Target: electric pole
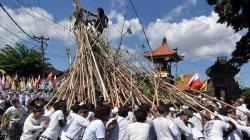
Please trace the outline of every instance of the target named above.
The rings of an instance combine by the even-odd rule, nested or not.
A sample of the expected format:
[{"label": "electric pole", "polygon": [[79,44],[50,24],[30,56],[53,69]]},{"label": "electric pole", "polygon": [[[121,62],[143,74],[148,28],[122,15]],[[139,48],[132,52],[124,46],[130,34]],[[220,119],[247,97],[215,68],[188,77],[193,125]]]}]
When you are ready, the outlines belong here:
[{"label": "electric pole", "polygon": [[39,37],[34,36],[32,37],[40,41],[41,45],[42,59],[42,76],[44,79],[45,70],[44,72],[45,68],[45,49],[46,49],[48,45],[46,41],[50,40],[48,39],[50,38],[46,38],[43,36],[41,36]]}]

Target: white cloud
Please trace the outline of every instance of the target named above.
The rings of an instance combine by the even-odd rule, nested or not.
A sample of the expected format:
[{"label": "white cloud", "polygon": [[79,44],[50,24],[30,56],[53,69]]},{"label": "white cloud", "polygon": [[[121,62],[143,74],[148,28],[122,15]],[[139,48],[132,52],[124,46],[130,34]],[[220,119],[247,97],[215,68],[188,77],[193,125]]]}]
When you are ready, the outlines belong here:
[{"label": "white cloud", "polygon": [[111,6],[114,8],[120,8],[125,7],[127,0],[111,0]]},{"label": "white cloud", "polygon": [[123,24],[124,23],[124,29],[123,33],[125,33],[129,26],[132,31],[132,35],[133,35],[141,31],[141,27],[137,18],[127,19],[125,20],[125,24],[124,21],[125,17],[121,14],[116,12],[117,11],[111,11],[108,16],[110,20],[109,24],[110,24],[108,31],[109,33],[109,39],[111,40],[115,40],[120,38],[121,37],[121,33]]},{"label": "white cloud", "polygon": [[[27,8],[22,8],[24,7],[14,10],[13,10],[7,7],[4,8],[10,13],[10,14],[13,18],[28,34],[32,36],[34,35],[38,36],[43,35],[50,38],[54,38],[59,39],[71,45],[74,41],[74,35],[62,27],[56,24],[47,18],[54,20],[53,16],[51,14],[44,10],[40,8],[34,7],[31,8],[33,9]],[[22,32],[11,20],[7,15],[5,12],[1,11],[0,14],[0,21],[1,21],[0,25],[6,28],[13,33],[27,41],[30,38]],[[0,27],[1,34],[0,35],[0,45],[1,47],[5,45],[7,43],[12,45],[22,40],[14,36],[9,33],[4,29]],[[70,23],[68,20],[64,20],[57,23],[62,24],[60,25],[64,26],[68,27]]]},{"label": "white cloud", "polygon": [[182,4],[176,7],[168,13],[166,17],[165,16],[165,20],[169,20],[168,21],[173,19],[175,17],[179,15],[189,8],[191,6],[193,6],[197,4],[197,0],[185,0]]},{"label": "white cloud", "polygon": [[155,48],[159,46],[162,40],[163,36],[167,36],[168,44],[173,48],[178,48],[179,53],[185,54],[187,56],[193,58],[197,57],[201,58],[213,55],[213,56],[223,54],[230,54],[235,48],[235,42],[241,38],[242,33],[235,33],[232,28],[228,27],[224,24],[217,24],[218,16],[213,12],[208,16],[201,16],[192,18],[188,20],[184,19],[180,22],[176,23],[177,22],[171,23],[165,20],[158,19],[147,27],[147,31],[151,45]]}]

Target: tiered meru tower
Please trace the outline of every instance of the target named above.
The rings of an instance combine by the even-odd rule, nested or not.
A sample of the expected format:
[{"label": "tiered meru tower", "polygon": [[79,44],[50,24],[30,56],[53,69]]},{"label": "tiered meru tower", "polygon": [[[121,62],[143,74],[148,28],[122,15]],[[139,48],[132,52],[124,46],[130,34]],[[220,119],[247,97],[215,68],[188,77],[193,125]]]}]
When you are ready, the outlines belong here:
[{"label": "tiered meru tower", "polygon": [[184,56],[178,55],[177,53],[177,49],[170,49],[172,48],[168,45],[166,37],[164,37],[161,46],[157,48],[151,52],[146,52],[144,53],[144,57],[148,59],[153,62],[156,66],[157,76],[159,77],[166,78],[168,77],[173,78],[173,76],[171,72],[172,63],[177,63],[182,60],[183,60]]}]

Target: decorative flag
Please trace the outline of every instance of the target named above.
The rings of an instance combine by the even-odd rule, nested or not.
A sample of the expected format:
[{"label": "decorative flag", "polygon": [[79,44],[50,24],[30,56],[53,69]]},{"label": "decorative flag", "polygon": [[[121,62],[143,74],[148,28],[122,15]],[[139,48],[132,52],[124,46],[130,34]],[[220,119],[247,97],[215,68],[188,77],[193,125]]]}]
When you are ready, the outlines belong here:
[{"label": "decorative flag", "polygon": [[27,82],[26,89],[27,87],[30,91],[32,88],[32,86],[30,80],[28,80]]},{"label": "decorative flag", "polygon": [[1,85],[4,87],[6,82],[4,74],[1,81]]},{"label": "decorative flag", "polygon": [[41,79],[39,74],[37,81],[35,83],[35,89],[38,89],[39,85],[42,83],[42,79]]},{"label": "decorative flag", "polygon": [[23,77],[20,83],[20,90],[23,91],[25,90],[25,82]]},{"label": "decorative flag", "polygon": [[207,91],[207,80],[203,82],[201,88],[199,88],[203,91]]},{"label": "decorative flag", "polygon": [[197,73],[193,75],[193,76],[188,83],[188,86],[192,89],[200,90],[198,89],[200,89],[202,85],[202,81],[201,81],[199,76]]},{"label": "decorative flag", "polygon": [[13,84],[14,83],[13,85],[15,90],[16,89],[17,89],[19,85],[18,77],[16,73],[14,80]]},{"label": "decorative flag", "polygon": [[56,74],[54,77],[54,81],[58,80],[57,79]]},{"label": "decorative flag", "polygon": [[6,79],[5,78],[4,74],[1,81],[2,88],[5,89],[9,87],[9,85]]},{"label": "decorative flag", "polygon": [[52,72],[51,72],[46,79],[46,81],[52,81],[53,79],[53,77]]},{"label": "decorative flag", "polygon": [[180,77],[180,82],[184,82],[184,75],[182,74],[180,74],[180,75],[179,79]]},{"label": "decorative flag", "polygon": [[0,73],[5,74],[6,72],[2,69],[0,69]]},{"label": "decorative flag", "polygon": [[30,89],[35,89],[35,81],[33,77],[32,77],[30,81],[31,85],[32,88]]}]

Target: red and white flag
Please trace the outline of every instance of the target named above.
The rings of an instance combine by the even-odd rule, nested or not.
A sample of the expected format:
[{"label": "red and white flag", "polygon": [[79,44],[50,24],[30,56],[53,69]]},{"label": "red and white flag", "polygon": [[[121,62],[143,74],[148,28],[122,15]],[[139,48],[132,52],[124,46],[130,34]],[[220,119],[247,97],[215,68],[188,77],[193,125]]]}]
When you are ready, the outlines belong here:
[{"label": "red and white flag", "polygon": [[16,73],[14,80],[14,88],[17,89],[19,85],[18,77]]},{"label": "red and white flag", "polygon": [[42,80],[40,77],[40,76],[39,74],[38,78],[35,83],[35,89],[38,89],[39,85],[41,84]]},{"label": "red and white flag", "polygon": [[6,81],[4,74],[1,81],[1,84],[4,89],[5,88],[7,83],[7,79]]},{"label": "red and white flag", "polygon": [[58,80],[57,79],[56,74],[54,77],[54,81]]},{"label": "red and white flag", "polygon": [[188,83],[188,86],[192,89],[200,90],[198,89],[200,89],[202,85],[202,81],[201,81],[199,76],[197,73],[193,75],[193,76]]},{"label": "red and white flag", "polygon": [[53,77],[52,72],[51,72],[46,79],[46,81],[52,81],[53,79]]}]

